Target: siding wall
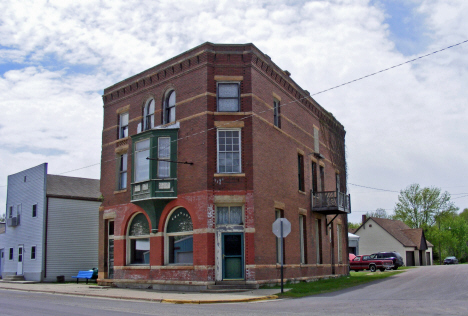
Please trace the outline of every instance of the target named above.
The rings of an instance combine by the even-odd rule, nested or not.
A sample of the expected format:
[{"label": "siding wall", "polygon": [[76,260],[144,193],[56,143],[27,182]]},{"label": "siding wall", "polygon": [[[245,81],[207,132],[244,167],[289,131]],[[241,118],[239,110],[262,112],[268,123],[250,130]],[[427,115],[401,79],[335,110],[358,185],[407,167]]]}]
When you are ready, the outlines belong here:
[{"label": "siding wall", "polygon": [[97,202],[67,199],[52,198],[48,198],[47,246],[46,276],[45,281],[56,281],[56,278],[59,274],[65,276],[65,280],[75,280],[70,277],[75,275],[80,270],[87,270],[98,267],[98,210],[101,202]]},{"label": "siding wall", "polygon": [[[13,217],[16,213],[17,206],[21,204],[20,217],[20,224],[15,227],[6,227],[5,233],[0,235],[0,249],[4,249],[4,259],[2,267],[3,275],[16,275],[17,271],[18,249],[18,245],[24,245],[23,268],[23,274],[26,280],[37,281],[41,281],[41,277],[43,253],[43,237],[45,198],[45,192],[47,168],[47,164],[46,163],[20,172],[12,175],[8,176],[7,201],[6,207],[7,217],[10,205],[14,207]],[[31,261],[31,247],[36,245],[36,259]],[[37,203],[37,217],[32,218],[32,206]],[[9,260],[9,248],[14,248],[14,255],[13,260]]]}]

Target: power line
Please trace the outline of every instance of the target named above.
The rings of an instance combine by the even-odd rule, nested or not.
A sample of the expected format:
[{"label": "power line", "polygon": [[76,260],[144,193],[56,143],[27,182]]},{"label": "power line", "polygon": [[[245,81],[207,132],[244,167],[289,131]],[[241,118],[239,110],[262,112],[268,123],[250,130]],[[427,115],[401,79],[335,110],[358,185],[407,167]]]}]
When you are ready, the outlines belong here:
[{"label": "power line", "polygon": [[399,191],[390,190],[377,188],[370,187],[356,184],[350,183],[348,183],[348,184],[359,187],[370,189],[389,192],[399,193]]}]

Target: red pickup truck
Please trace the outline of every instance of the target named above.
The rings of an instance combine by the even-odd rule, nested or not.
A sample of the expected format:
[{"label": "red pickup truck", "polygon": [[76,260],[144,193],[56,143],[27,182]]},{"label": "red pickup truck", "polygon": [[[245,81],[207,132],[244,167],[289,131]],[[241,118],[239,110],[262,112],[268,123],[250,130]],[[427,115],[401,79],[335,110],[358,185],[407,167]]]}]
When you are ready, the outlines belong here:
[{"label": "red pickup truck", "polygon": [[391,260],[377,259],[373,259],[368,255],[360,255],[355,257],[351,262],[350,260],[350,269],[356,271],[356,272],[360,270],[370,270],[371,272],[375,272],[378,269],[383,272],[384,270],[393,268],[393,261]]}]

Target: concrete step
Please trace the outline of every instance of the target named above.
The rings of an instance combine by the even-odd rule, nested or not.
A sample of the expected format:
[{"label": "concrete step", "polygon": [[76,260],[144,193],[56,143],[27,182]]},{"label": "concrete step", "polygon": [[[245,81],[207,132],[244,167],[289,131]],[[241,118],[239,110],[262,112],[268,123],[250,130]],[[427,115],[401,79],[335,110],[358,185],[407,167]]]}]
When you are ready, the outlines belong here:
[{"label": "concrete step", "polygon": [[213,285],[208,285],[206,290],[203,290],[203,292],[217,292],[221,293],[226,292],[242,292],[251,290],[258,289],[258,285],[256,284],[247,284],[244,282],[231,282],[233,283],[225,282],[217,282],[217,284]]},{"label": "concrete step", "polygon": [[3,280],[8,282],[9,281],[25,281],[24,276],[22,275],[5,275],[4,277],[3,275]]}]

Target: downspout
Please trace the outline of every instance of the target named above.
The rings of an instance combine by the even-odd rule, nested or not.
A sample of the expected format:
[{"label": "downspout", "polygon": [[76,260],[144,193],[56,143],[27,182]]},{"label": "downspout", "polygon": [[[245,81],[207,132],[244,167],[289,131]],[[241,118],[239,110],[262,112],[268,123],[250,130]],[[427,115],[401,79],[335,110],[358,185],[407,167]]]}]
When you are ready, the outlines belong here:
[{"label": "downspout", "polygon": [[44,258],[43,263],[44,261],[44,270],[43,268],[44,274],[44,280],[47,276],[47,250],[48,230],[48,199],[50,198],[46,197],[46,201],[45,216],[44,237],[44,248],[43,252]]}]

